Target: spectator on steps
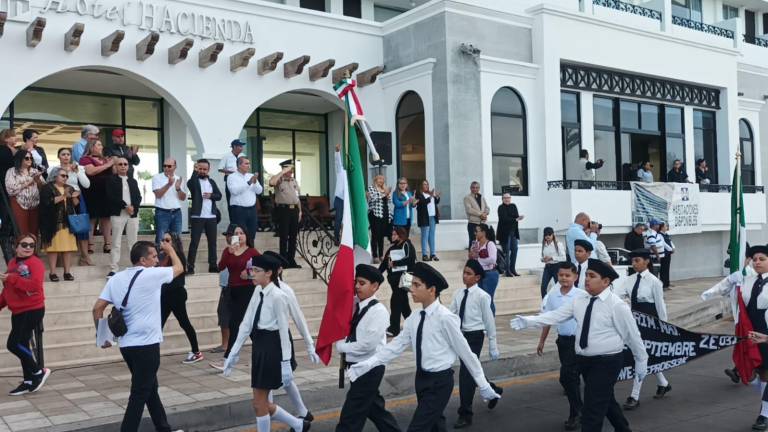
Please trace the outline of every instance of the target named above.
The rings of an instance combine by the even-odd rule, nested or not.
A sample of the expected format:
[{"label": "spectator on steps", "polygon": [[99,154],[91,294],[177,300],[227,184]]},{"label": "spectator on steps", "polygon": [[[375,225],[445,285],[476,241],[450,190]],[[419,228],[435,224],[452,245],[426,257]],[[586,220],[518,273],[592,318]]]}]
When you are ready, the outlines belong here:
[{"label": "spectator on steps", "polygon": [[478,224],[475,229],[475,240],[472,244],[468,254],[468,258],[476,260],[482,265],[485,275],[482,280],[477,283],[479,287],[491,296],[491,308],[494,314],[496,310],[494,300],[495,291],[498,285],[499,275],[496,265],[497,261],[497,248],[495,243],[495,239],[489,226],[485,224]]},{"label": "spectator on steps", "polygon": [[121,255],[122,234],[125,229],[129,249],[137,241],[139,225],[139,220],[138,216],[142,197],[139,190],[137,180],[128,176],[129,161],[122,157],[118,157],[116,164],[116,175],[110,176],[107,180],[105,188],[108,199],[108,209],[110,217],[110,225],[114,228],[112,232],[112,245],[109,277],[113,276],[119,269],[119,262]]},{"label": "spectator on steps", "polygon": [[630,251],[645,248],[645,238],[644,233],[646,229],[646,225],[643,223],[636,223],[631,231],[626,234],[624,242],[624,249]]},{"label": "spectator on steps", "polygon": [[229,319],[230,321],[229,304],[230,300],[228,284],[229,272],[225,269],[219,272],[219,286],[221,290],[217,306],[217,323],[221,333],[221,344],[213,348],[208,352],[212,353],[223,353],[227,350],[229,335]]},{"label": "spectator on steps", "polygon": [[[108,206],[109,201],[107,196],[106,187],[107,181],[113,174],[115,159],[104,156],[104,148],[102,142],[97,140],[86,147],[85,154],[79,159],[79,163],[84,169],[91,183],[91,187],[84,191],[85,198],[88,205],[88,213],[91,219],[92,230],[91,241],[95,236],[95,231],[97,222],[104,240],[103,250],[105,254],[111,253],[111,229],[110,214]],[[88,253],[93,253],[93,245],[89,244]]]},{"label": "spectator on steps", "polygon": [[209,177],[210,165],[209,161],[205,159],[199,159],[195,165],[195,170],[187,183],[187,187],[191,196],[192,202],[189,214],[191,237],[188,253],[188,273],[193,275],[198,246],[201,236],[205,232],[207,244],[208,273],[217,273],[216,251],[216,240],[217,236],[216,227],[221,218],[216,202],[222,199],[222,195],[215,181]]},{"label": "spectator on steps", "polygon": [[48,259],[50,273],[48,278],[53,282],[58,282],[59,278],[56,273],[57,259],[61,258],[64,270],[63,277],[65,281],[73,281],[74,277],[71,273],[71,253],[77,251],[77,242],[75,236],[70,232],[68,216],[75,213],[78,205],[80,192],[75,190],[67,184],[69,174],[61,168],[54,168],[48,178],[48,183],[40,189],[40,224],[41,242]]},{"label": "spectator on steps", "polygon": [[11,210],[18,226],[18,231],[22,233],[32,233],[37,236],[38,228],[38,210],[40,199],[39,187],[45,183],[41,172],[32,167],[32,157],[27,150],[18,150],[14,156],[14,168],[7,171],[5,179],[5,185],[10,201]]},{"label": "spectator on steps", "polygon": [[[84,169],[79,166],[72,158],[71,148],[66,147],[58,149],[57,156],[59,161],[59,165],[51,166],[48,171],[50,177],[53,169],[59,167],[68,173],[67,184],[72,187],[75,191],[80,192],[79,201],[79,209],[83,209],[88,210],[81,189],[88,189],[90,186],[90,181],[87,176]],[[80,265],[93,265],[87,252],[90,233],[86,233],[81,235],[75,235],[79,243],[80,255]]]}]

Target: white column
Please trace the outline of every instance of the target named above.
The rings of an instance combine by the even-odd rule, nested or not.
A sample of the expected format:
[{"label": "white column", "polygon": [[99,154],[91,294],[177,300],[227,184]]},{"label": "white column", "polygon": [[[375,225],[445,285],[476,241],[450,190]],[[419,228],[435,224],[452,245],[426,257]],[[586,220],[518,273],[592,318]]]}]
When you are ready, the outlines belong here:
[{"label": "white column", "polygon": [[591,92],[582,91],[580,94],[581,124],[581,148],[588,151],[590,156],[590,160],[595,161],[597,157],[594,150],[594,124],[593,93]]},{"label": "white column", "polygon": [[285,4],[289,6],[301,7],[300,6],[300,0],[284,0]]},{"label": "white column", "polygon": [[663,0],[661,30],[667,32],[672,32],[672,5],[671,0]]},{"label": "white column", "polygon": [[374,4],[373,0],[362,0],[361,9],[361,18],[365,20],[374,21],[375,17]]},{"label": "white column", "polygon": [[723,12],[723,1],[721,0],[715,0],[714,3],[714,22],[719,22],[723,20],[724,19]]},{"label": "white column", "polygon": [[326,12],[330,12],[330,13],[339,15],[343,15],[343,0],[326,0]]},{"label": "white column", "polygon": [[686,171],[691,181],[695,181],[695,161],[694,136],[693,107],[689,106],[685,106],[683,110],[684,122],[683,128],[684,134],[684,138],[685,160],[684,160]]}]

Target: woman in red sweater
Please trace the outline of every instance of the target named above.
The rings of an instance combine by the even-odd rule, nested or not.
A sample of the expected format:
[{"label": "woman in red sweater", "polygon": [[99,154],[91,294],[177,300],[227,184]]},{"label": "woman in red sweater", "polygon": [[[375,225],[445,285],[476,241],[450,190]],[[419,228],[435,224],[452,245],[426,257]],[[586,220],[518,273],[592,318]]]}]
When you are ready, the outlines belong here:
[{"label": "woman in red sweater", "polygon": [[43,285],[45,270],[43,262],[34,254],[37,238],[32,234],[23,234],[16,239],[16,256],[8,264],[7,272],[0,275],[0,279],[3,283],[4,287],[0,295],[0,309],[7,306],[11,312],[11,329],[7,342],[7,349],[20,359],[23,371],[23,381],[17,388],[11,391],[8,395],[15,396],[38,391],[45,383],[52,372],[48,369],[39,367],[30,348],[32,333],[41,323],[44,315],[45,299]]},{"label": "woman in red sweater", "polygon": [[223,251],[222,256],[218,264],[219,271],[228,270],[229,274],[228,282],[230,319],[229,324],[229,342],[222,360],[210,363],[210,367],[224,371],[224,361],[229,355],[231,349],[237,338],[239,327],[242,321],[255,288],[251,280],[241,276],[254,256],[259,256],[260,252],[253,248],[251,241],[244,228],[236,224],[230,224],[224,234],[227,240],[228,247]]}]

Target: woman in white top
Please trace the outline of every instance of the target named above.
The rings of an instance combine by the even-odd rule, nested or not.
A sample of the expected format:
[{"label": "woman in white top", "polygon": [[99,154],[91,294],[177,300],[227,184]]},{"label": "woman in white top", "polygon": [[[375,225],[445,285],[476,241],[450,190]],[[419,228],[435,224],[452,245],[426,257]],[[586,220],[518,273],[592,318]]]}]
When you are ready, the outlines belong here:
[{"label": "woman in white top", "polygon": [[497,260],[497,249],[491,229],[487,224],[478,224],[475,229],[475,241],[473,241],[469,251],[468,258],[478,260],[485,271],[485,277],[477,285],[491,296],[491,308],[495,317],[495,304],[493,300],[499,279],[499,274],[496,266]]},{"label": "woman in white top", "polygon": [[[72,156],[71,149],[67,147],[58,149],[57,156],[59,160],[59,166],[55,165],[48,168],[48,175],[50,175],[54,168],[59,168],[70,175],[67,179],[67,184],[72,187],[75,191],[81,192],[82,189],[88,189],[90,186],[90,180],[87,176],[84,169],[78,166],[76,162],[72,161]],[[80,235],[75,234],[79,244],[80,256],[80,265],[93,265],[88,254],[88,242],[90,233]],[[80,203],[78,209],[78,213],[83,210],[88,210],[83,195],[80,193]]]},{"label": "woman in white top", "polygon": [[566,260],[566,249],[562,242],[558,241],[552,227],[545,227],[543,231],[542,252],[541,262],[545,264],[542,276],[541,287],[541,294],[543,299],[546,295],[548,290],[549,281],[553,279],[557,280],[558,264]]},{"label": "woman in white top", "polygon": [[[434,190],[430,190],[430,186],[428,181],[424,180],[420,191],[416,193],[417,205],[417,224],[421,231],[421,239],[422,261],[439,261],[435,251],[435,232],[436,226],[439,222],[439,214],[437,206],[440,201],[440,193]],[[428,245],[430,253],[426,254]]]}]

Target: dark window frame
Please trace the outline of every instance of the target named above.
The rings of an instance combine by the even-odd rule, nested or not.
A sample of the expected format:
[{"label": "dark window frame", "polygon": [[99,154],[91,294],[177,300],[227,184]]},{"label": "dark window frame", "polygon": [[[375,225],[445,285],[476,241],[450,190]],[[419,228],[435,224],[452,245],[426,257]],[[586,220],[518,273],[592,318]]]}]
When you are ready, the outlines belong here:
[{"label": "dark window frame", "polygon": [[[694,159],[695,155],[696,144],[695,140],[696,130],[708,131],[712,131],[714,147],[714,153],[715,157],[711,161],[705,159],[709,167],[710,176],[712,184],[719,184],[718,160],[717,123],[717,112],[713,110],[701,109],[694,109],[694,120],[693,124],[694,130]],[[712,122],[712,128],[698,128],[695,124],[695,120],[696,112],[711,113],[713,117]]]},{"label": "dark window frame", "polygon": [[[581,92],[561,89],[561,147],[562,177],[564,182],[568,181],[567,174],[567,169],[566,156],[567,152],[566,145],[566,129],[574,129],[578,130],[579,138],[579,153],[582,149],[583,141],[582,136],[581,119]],[[567,122],[562,120],[562,94],[573,94],[576,98],[576,122]]]},{"label": "dark window frame", "polygon": [[[424,117],[425,135],[424,139],[425,147],[425,153],[426,151],[426,118],[423,99],[420,94],[412,90],[408,90],[401,95],[395,110],[395,121],[396,153],[396,166],[397,178],[402,177],[402,149],[400,132],[400,120],[418,116],[420,115]],[[421,110],[414,113],[402,116],[399,115],[402,106],[406,99],[412,96],[417,97],[421,105]]]},{"label": "dark window frame", "polygon": [[[755,168],[755,153],[754,132],[750,122],[745,118],[739,118],[739,150],[742,156],[740,159],[742,175],[742,182],[743,180],[745,171],[751,173],[751,182],[743,182],[744,186],[755,186],[757,183]],[[743,150],[745,143],[749,143],[752,160],[751,165],[746,165],[743,158],[744,152]],[[747,128],[749,136],[745,137],[741,135],[741,127],[742,121]],[[748,166],[752,168],[744,168]]]},{"label": "dark window frame", "polygon": [[[528,136],[527,125],[527,111],[523,97],[516,89],[510,86],[503,86],[496,91],[491,99],[491,107],[493,106],[493,101],[499,94],[502,90],[510,90],[515,97],[517,98],[521,108],[521,114],[512,114],[495,112],[491,109],[491,149],[492,161],[496,156],[508,158],[520,158],[522,171],[521,176],[521,181],[522,191],[518,192],[508,192],[512,195],[521,196],[529,196],[528,173],[528,151],[527,140]],[[494,116],[519,119],[522,121],[523,143],[523,150],[522,154],[508,153],[495,153],[493,147],[493,120]],[[494,196],[502,196],[502,192],[497,193],[493,191]],[[493,161],[491,167],[493,172]]]}]

